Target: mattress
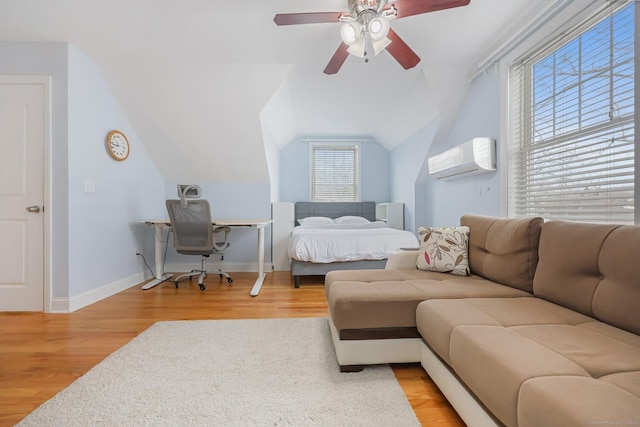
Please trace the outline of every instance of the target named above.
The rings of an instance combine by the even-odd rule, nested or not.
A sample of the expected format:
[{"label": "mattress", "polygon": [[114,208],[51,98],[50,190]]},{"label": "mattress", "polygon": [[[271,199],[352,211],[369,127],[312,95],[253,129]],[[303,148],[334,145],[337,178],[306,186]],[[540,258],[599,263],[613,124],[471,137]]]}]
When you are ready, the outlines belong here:
[{"label": "mattress", "polygon": [[394,229],[383,226],[377,223],[364,224],[334,225],[313,227],[299,226],[295,227],[289,240],[288,253],[290,258],[300,261],[319,263],[327,263],[366,260],[380,260],[385,259],[401,248],[416,248],[420,245],[415,235],[408,231]]}]

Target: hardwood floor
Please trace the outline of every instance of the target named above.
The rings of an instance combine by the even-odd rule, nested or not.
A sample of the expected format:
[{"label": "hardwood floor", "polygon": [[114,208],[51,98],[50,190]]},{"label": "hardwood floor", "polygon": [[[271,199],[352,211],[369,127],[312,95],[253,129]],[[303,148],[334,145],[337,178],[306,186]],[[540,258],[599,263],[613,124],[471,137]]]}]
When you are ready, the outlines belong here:
[{"label": "hardwood floor", "polygon": [[[171,282],[145,291],[136,286],[71,314],[17,313],[0,313],[0,426],[12,426],[101,361],[157,321],[164,320],[272,318],[301,317],[326,317],[327,306],[321,277],[304,278],[300,289],[295,289],[289,272],[268,273],[261,294],[253,298],[248,294],[256,277],[255,273],[233,273],[234,283],[230,286],[216,276],[206,278],[207,291],[201,292],[196,283],[183,282],[177,290]],[[422,424],[436,427],[465,426],[419,364],[393,366],[394,372]]]}]

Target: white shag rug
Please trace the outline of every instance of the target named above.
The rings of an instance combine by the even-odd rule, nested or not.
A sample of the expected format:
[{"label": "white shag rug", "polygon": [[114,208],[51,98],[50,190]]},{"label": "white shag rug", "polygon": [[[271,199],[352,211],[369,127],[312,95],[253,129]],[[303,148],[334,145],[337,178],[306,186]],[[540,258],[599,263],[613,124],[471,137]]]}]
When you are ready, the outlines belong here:
[{"label": "white shag rug", "polygon": [[19,426],[318,426],[416,426],[420,425],[390,367],[386,366],[367,367],[360,373],[340,373],[330,335],[328,319],[324,318],[294,319],[171,321],[156,323],[37,409],[20,422]]}]

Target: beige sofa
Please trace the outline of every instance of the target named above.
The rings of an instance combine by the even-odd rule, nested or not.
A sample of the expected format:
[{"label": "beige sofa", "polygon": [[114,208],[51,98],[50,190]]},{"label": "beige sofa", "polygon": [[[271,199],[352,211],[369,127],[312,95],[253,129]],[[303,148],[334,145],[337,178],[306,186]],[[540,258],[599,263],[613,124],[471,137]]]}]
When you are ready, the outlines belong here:
[{"label": "beige sofa", "polygon": [[540,219],[501,219],[467,215],[459,221],[470,228],[469,262],[472,275],[466,277],[416,270],[416,251],[405,251],[390,258],[386,270],[338,271],[327,273],[325,284],[332,334],[338,360],[342,370],[357,370],[368,364],[420,362],[468,425],[545,426],[640,425],[640,227],[573,223],[554,221],[545,223]]}]

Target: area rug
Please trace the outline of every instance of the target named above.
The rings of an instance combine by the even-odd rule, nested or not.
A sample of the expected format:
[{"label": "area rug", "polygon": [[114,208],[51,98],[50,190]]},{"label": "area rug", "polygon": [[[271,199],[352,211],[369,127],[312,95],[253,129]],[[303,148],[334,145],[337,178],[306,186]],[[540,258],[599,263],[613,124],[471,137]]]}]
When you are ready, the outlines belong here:
[{"label": "area rug", "polygon": [[294,319],[169,321],[155,324],[26,417],[18,426],[333,426],[416,426],[420,425],[390,367],[386,366],[367,367],[360,373],[340,373],[335,356],[327,318],[322,318]]}]

